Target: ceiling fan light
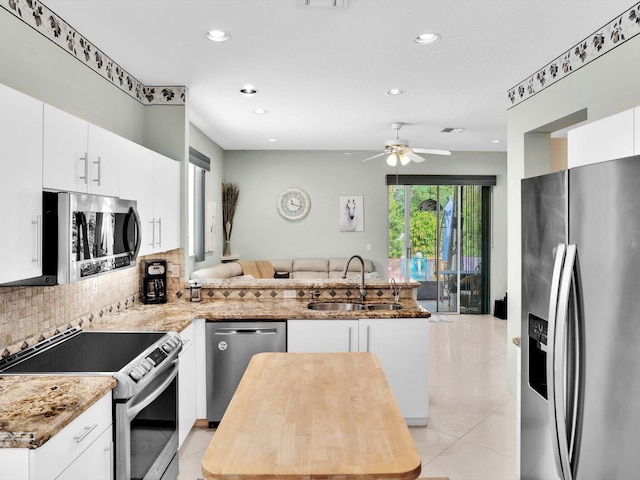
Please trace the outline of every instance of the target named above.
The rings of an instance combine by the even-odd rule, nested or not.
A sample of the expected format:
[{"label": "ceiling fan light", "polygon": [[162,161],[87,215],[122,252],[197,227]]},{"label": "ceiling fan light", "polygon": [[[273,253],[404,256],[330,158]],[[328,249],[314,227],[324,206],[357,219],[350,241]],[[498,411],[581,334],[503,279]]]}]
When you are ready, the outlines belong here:
[{"label": "ceiling fan light", "polygon": [[403,154],[401,154],[400,156],[399,154],[399,159],[402,166],[404,166],[408,164],[411,160],[407,155]]},{"label": "ceiling fan light", "polygon": [[421,45],[425,45],[432,44],[438,42],[441,38],[439,34],[435,33],[425,33],[415,37],[414,42]]},{"label": "ceiling fan light", "polygon": [[245,85],[240,91],[244,96],[249,97],[254,95],[258,93],[257,89],[251,85]]},{"label": "ceiling fan light", "polygon": [[386,162],[389,166],[394,167],[397,165],[398,157],[397,159],[397,154],[393,153],[387,157]]},{"label": "ceiling fan light", "polygon": [[223,42],[229,40],[232,36],[228,33],[223,31],[217,30],[210,30],[212,31],[208,31],[205,35],[208,39],[214,42]]}]

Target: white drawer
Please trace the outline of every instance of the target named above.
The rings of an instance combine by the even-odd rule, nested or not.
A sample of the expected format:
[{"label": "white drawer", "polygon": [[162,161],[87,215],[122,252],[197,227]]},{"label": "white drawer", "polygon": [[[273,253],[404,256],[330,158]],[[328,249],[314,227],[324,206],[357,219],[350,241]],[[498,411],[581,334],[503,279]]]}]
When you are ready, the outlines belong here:
[{"label": "white drawer", "polygon": [[31,479],[55,478],[101,435],[112,423],[112,396],[109,392],[75,419],[68,425],[49,440],[44,445],[33,452],[31,466]]}]

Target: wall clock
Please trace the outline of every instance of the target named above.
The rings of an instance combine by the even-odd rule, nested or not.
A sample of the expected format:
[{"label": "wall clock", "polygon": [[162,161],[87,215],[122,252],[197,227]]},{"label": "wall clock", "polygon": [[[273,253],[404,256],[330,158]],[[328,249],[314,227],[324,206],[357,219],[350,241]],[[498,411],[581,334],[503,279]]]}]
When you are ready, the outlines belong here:
[{"label": "wall clock", "polygon": [[310,210],[311,205],[309,196],[304,190],[297,188],[288,188],[280,193],[277,204],[278,213],[285,219],[291,221],[299,221],[306,217]]}]

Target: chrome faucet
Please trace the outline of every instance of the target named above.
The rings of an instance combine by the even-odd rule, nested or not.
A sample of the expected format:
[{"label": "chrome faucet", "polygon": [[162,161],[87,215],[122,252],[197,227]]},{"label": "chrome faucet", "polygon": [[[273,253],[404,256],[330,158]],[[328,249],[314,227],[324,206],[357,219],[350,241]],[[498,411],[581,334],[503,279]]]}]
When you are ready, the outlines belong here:
[{"label": "chrome faucet", "polygon": [[400,294],[400,287],[396,284],[396,280],[392,277],[390,280],[392,285],[390,287],[393,293],[394,298],[394,302],[397,303],[399,302]]},{"label": "chrome faucet", "polygon": [[366,297],[365,282],[365,268],[364,261],[362,257],[358,255],[353,255],[347,262],[345,266],[344,270],[342,274],[342,278],[345,279],[347,278],[347,273],[351,260],[356,258],[360,261],[361,267],[361,285],[359,291],[360,299],[363,303]]}]

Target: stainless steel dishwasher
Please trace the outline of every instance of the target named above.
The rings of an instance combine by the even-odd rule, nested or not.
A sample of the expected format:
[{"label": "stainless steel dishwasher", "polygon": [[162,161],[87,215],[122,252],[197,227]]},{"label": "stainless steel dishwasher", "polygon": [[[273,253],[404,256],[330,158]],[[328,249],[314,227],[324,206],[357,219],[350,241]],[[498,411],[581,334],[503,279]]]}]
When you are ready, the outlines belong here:
[{"label": "stainless steel dishwasher", "polygon": [[264,352],[286,352],[286,321],[265,322],[261,321],[238,321],[236,322],[207,322],[205,327],[206,335],[207,418],[211,426],[216,426],[220,422],[233,395],[253,355]]}]

